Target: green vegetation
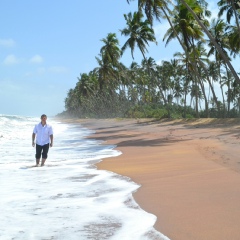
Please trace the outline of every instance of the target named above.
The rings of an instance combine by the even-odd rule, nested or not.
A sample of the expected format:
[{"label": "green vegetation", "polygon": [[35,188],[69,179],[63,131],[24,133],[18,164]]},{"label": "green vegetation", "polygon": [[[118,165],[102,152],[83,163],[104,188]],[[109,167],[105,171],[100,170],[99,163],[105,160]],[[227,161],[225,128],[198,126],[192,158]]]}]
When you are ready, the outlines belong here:
[{"label": "green vegetation", "polygon": [[[240,46],[240,29],[239,25],[240,11],[240,0],[219,0],[219,17],[226,15],[226,21],[220,18],[213,19],[211,23],[207,20],[211,13],[205,0],[177,0],[174,4],[167,0],[138,0],[138,9],[135,13],[123,14],[126,21],[126,27],[119,32],[128,39],[121,48],[115,33],[109,33],[106,38],[101,40],[103,45],[97,58],[98,66],[90,72],[80,74],[75,89],[70,89],[65,100],[65,106],[66,110],[62,115],[66,114],[78,117],[101,118],[123,117],[140,118],[191,118],[208,117],[221,118],[238,116],[240,107],[240,79],[232,65],[232,58],[239,56]],[[159,21],[166,18],[170,27],[165,34],[164,39],[166,46],[172,39],[177,39],[183,51],[175,53],[172,60],[157,64],[153,58],[145,56],[149,42],[157,43],[152,26],[154,20]],[[119,61],[126,48],[130,48],[133,59],[135,47],[141,51],[143,59],[140,65],[134,62],[128,67]],[[217,96],[216,91],[221,92],[221,98]],[[129,4],[131,0],[126,0]]]}]

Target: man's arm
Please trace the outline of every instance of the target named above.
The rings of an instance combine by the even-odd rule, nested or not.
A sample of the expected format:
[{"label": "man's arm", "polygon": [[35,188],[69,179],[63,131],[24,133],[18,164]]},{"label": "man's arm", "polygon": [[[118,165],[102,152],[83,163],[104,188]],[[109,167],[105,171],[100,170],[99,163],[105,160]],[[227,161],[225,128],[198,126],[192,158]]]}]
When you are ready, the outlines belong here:
[{"label": "man's arm", "polygon": [[35,147],[35,141],[34,143],[35,139],[36,134],[34,133],[32,133],[32,146]]},{"label": "man's arm", "polygon": [[53,145],[53,135],[54,134],[50,135],[50,141],[51,139],[50,147],[54,146]]}]

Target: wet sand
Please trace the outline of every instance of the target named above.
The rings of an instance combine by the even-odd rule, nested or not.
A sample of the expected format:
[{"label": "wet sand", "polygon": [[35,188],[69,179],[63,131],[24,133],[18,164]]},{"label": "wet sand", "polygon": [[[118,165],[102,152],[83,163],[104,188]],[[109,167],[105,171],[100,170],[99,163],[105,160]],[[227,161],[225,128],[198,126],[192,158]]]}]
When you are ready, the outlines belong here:
[{"label": "wet sand", "polygon": [[96,166],[100,169],[109,170],[128,177],[142,186],[133,195],[136,201],[142,209],[157,216],[157,220],[154,227],[172,240],[235,240],[240,239],[240,150],[240,121],[231,119],[227,120],[220,120],[210,119],[190,121],[179,120],[175,121],[160,121],[148,119],[135,120],[119,119],[90,119],[86,120],[73,120],[97,132],[91,138],[105,140],[105,144],[115,144],[123,154],[117,157],[105,159]]}]

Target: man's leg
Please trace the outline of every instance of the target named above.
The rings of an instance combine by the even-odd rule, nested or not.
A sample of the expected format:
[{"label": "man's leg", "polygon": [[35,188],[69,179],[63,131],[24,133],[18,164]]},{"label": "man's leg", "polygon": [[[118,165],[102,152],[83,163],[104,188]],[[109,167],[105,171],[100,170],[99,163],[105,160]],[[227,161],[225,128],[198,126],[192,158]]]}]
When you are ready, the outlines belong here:
[{"label": "man's leg", "polygon": [[42,150],[42,146],[36,144],[36,156],[35,154],[36,160],[36,166],[38,166],[40,161],[41,154]]},{"label": "man's leg", "polygon": [[42,159],[41,166],[44,166],[45,162],[46,161],[49,148],[49,144],[47,144],[43,146]]}]

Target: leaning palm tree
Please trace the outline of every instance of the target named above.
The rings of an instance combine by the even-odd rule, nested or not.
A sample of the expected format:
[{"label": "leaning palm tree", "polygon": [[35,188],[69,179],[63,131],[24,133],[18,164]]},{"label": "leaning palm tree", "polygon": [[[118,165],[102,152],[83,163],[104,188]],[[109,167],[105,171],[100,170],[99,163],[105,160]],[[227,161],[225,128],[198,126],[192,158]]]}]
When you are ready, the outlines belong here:
[{"label": "leaning palm tree", "polygon": [[[223,52],[227,55],[227,50],[229,50],[229,42],[228,37],[225,33],[225,28],[226,30],[227,24],[221,19],[212,19],[211,24],[209,30],[211,34],[214,38],[215,40],[221,48]],[[208,56],[213,55],[215,56],[215,59],[216,61],[223,60],[222,56],[220,55],[212,41],[208,40],[207,39],[209,49]]]},{"label": "leaning palm tree", "polygon": [[187,51],[185,51],[186,56],[189,58],[188,53],[194,45],[194,40],[199,40],[204,41],[204,35],[201,28],[199,26],[194,18],[191,16],[183,5],[179,4],[179,5],[175,7],[173,11],[172,22],[173,27],[170,27],[165,34],[163,40],[164,42],[166,39],[166,45],[172,40],[177,37],[176,36],[176,32],[178,37],[179,36]]},{"label": "leaning palm tree", "polygon": [[[223,20],[218,18],[219,19],[213,19],[211,22],[211,24],[209,30],[215,40],[221,48],[223,52],[227,55],[227,51],[230,50],[229,41],[227,34],[225,34],[225,30],[227,26],[227,25]],[[222,85],[221,66],[224,65],[226,69],[226,64],[223,59],[221,55],[220,55],[212,41],[208,40],[207,39],[209,49],[208,53],[208,57],[209,56],[213,55],[215,59],[215,68],[217,65],[218,69],[218,78],[220,86],[222,91]],[[225,105],[223,105],[224,115],[225,117]],[[222,93],[223,100],[223,104],[224,102],[224,95]],[[228,55],[229,61],[230,59]],[[218,104],[216,101],[216,105]]]},{"label": "leaning palm tree", "polygon": [[[206,27],[203,22],[203,15],[204,13],[208,14],[211,12],[207,11],[207,4],[205,0],[198,0],[200,1],[192,0],[186,0],[188,1],[182,0],[177,1],[180,3],[180,1],[193,16],[195,20],[196,20],[203,30],[208,37],[213,43],[215,46],[217,50],[224,60],[233,74],[237,82],[240,84],[240,80],[238,75],[232,65],[230,61],[226,55],[219,46],[217,42],[214,39],[211,34]],[[157,0],[137,0],[140,2],[138,3],[146,2],[150,3],[148,6],[151,6],[151,2],[154,6],[154,4],[156,5]],[[185,50],[187,56],[187,52],[183,44],[181,44],[184,49]],[[148,11],[153,14],[155,12],[153,11]],[[127,0],[128,4],[131,0]],[[195,5],[195,6],[194,8],[193,5]],[[138,5],[141,6],[141,4]],[[175,34],[176,36],[178,35],[176,34]],[[180,41],[179,41],[180,43],[182,42]],[[163,1],[158,1],[161,2]],[[196,4],[198,5],[197,7]]]},{"label": "leaning palm tree", "polygon": [[[172,28],[169,28],[165,35],[163,40],[167,39],[166,40],[166,45],[174,38],[176,37],[175,32],[177,32],[182,41],[186,47],[188,51],[185,51],[185,56],[188,61],[187,66],[191,74],[196,85],[200,84],[202,89],[203,95],[205,96],[204,85],[203,84],[199,72],[200,74],[199,68],[201,68],[202,62],[196,44],[196,40],[203,42],[204,41],[204,35],[201,28],[191,14],[190,15],[185,6],[180,4],[174,8],[172,22],[174,27],[175,33]],[[199,95],[197,92],[198,88],[194,88],[197,90],[192,93],[196,93],[196,110],[198,110],[198,99]],[[199,4],[196,3],[193,7],[194,11],[197,11],[199,8]],[[206,96],[205,101],[206,113],[208,108],[206,98]],[[206,20],[205,22],[206,26],[208,23]]]},{"label": "leaning palm tree", "polygon": [[120,29],[121,34],[127,37],[129,37],[125,43],[122,48],[122,53],[130,46],[132,58],[134,59],[133,53],[136,45],[140,50],[145,60],[145,53],[148,52],[147,47],[149,44],[149,42],[153,42],[157,44],[153,29],[152,28],[149,21],[147,20],[143,21],[142,18],[143,18],[143,14],[139,12],[134,12],[132,15],[131,11],[128,15],[124,14],[124,17],[126,21],[127,27],[121,30]]},{"label": "leaning palm tree", "polygon": [[[233,67],[228,57],[222,50],[218,43],[217,43],[212,35],[204,24],[202,23],[201,14],[200,15],[195,13],[191,7],[191,1],[193,1],[194,0],[190,0],[184,1],[186,0],[180,0],[181,3],[186,7],[196,20],[203,30],[210,40],[214,45],[221,56],[226,63],[233,75],[237,82],[240,84],[240,80],[238,75],[234,68]],[[199,12],[201,13],[201,8],[199,8]]]},{"label": "leaning palm tree", "polygon": [[240,36],[240,30],[239,21],[240,15],[239,11],[240,7],[240,1],[238,0],[220,0],[218,3],[218,5],[220,8],[218,16],[221,17],[226,10],[226,18],[228,23],[230,23],[233,16],[234,14],[236,25],[238,30],[239,38]]},{"label": "leaning palm tree", "polygon": [[226,18],[229,25],[234,14],[236,25],[230,26],[229,26],[225,29],[228,31],[227,34],[229,37],[229,44],[231,48],[231,55],[236,56],[236,54],[239,54],[240,48],[240,25],[239,21],[240,15],[240,1],[238,0],[220,0],[218,3],[219,8],[220,6],[219,17],[223,15],[224,12],[226,12]]},{"label": "leaning palm tree", "polygon": [[240,40],[238,28],[235,26],[227,26],[226,29],[226,36],[228,37],[230,50],[230,54],[235,58],[240,51]]}]

